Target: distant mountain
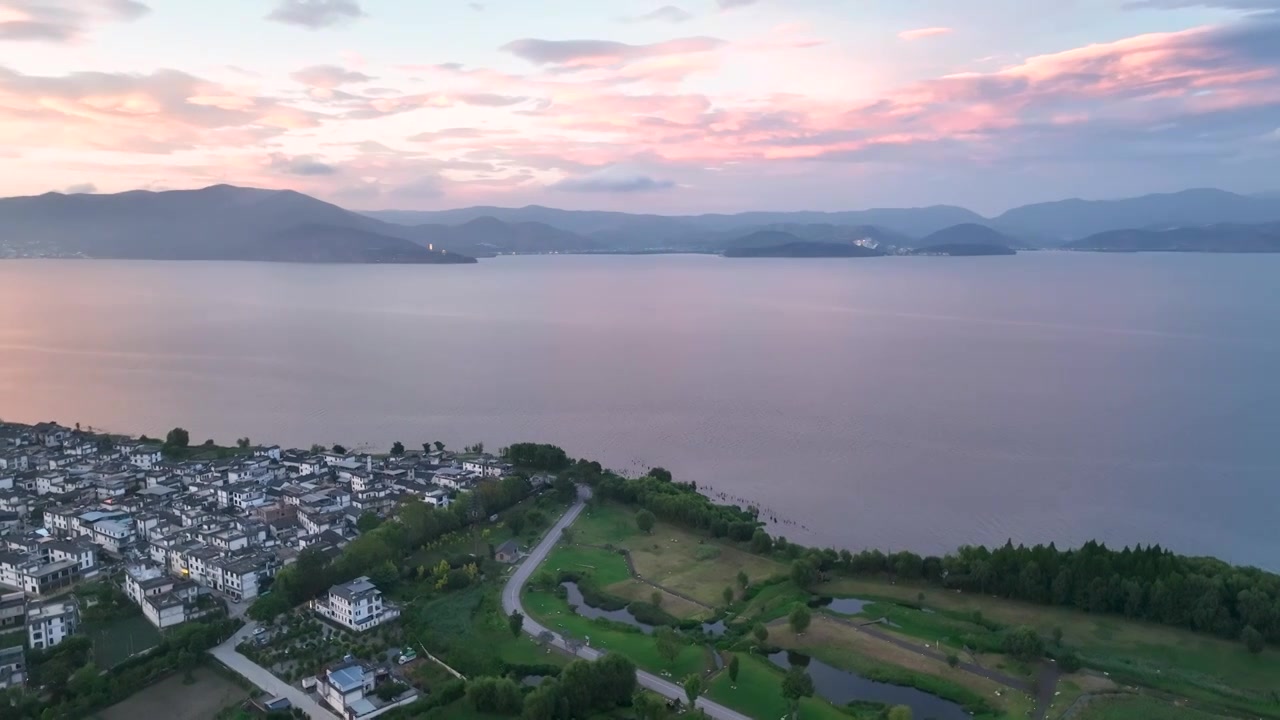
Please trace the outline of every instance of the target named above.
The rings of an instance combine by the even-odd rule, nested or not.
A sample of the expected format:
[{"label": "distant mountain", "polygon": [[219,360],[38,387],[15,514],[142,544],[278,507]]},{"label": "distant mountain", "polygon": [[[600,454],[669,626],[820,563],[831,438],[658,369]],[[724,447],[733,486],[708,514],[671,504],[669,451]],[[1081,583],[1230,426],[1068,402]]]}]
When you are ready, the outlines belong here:
[{"label": "distant mountain", "polygon": [[[744,246],[744,238],[754,235],[765,237],[762,233],[775,232],[785,233],[799,240],[826,243],[848,244],[860,241],[870,241],[879,246],[910,247],[918,241],[909,236],[874,226],[852,225],[779,223],[755,228],[744,235],[743,230],[727,231],[706,234],[698,240],[704,243],[709,250],[724,250]],[[746,242],[759,242],[755,240]]]},{"label": "distant mountain", "polygon": [[837,258],[872,257],[885,255],[882,251],[848,243],[830,243],[806,241],[788,233],[776,231],[761,231],[742,238],[725,251],[724,256],[731,258]]},{"label": "distant mountain", "polygon": [[921,254],[970,255],[1001,255],[1016,254],[1014,247],[1020,245],[1019,241],[987,226],[973,223],[964,223],[940,230],[925,237],[918,242],[917,252]]},{"label": "distant mountain", "polygon": [[458,226],[436,225],[408,226],[385,222],[335,206],[300,193],[220,185],[197,190],[157,192],[137,191],[108,195],[49,193],[41,196],[0,199],[0,245],[23,254],[149,259],[263,259],[326,262],[458,262],[458,255],[492,255],[500,253],[594,250],[596,243],[590,239],[543,224],[531,222],[507,223],[488,216]]},{"label": "distant mountain", "polygon": [[1170,194],[1156,194],[1118,200],[1090,201],[1076,199],[1030,205],[1011,210],[989,222],[993,227],[1015,234],[1027,234],[1045,240],[1069,241],[1108,231],[1130,229],[1164,230],[1174,228],[1232,223],[1237,224],[1254,224],[1280,221],[1280,197],[1271,195],[1247,196],[1214,189],[1194,189]]},{"label": "distant mountain", "polygon": [[947,206],[905,209],[881,209],[841,212],[752,212],[731,215],[719,214],[672,216],[595,211],[571,211],[535,206],[519,208],[480,207],[441,211],[373,211],[365,214],[385,221],[413,225],[425,223],[455,225],[488,216],[508,223],[537,222],[587,237],[599,243],[600,249],[629,250],[664,248],[695,249],[719,249],[734,237],[759,230],[777,229],[790,232],[803,239],[834,241],[846,239],[841,235],[834,235],[834,228],[857,228],[883,235],[887,243],[898,245],[904,238],[917,237],[959,223],[984,221],[982,217],[966,209]]},{"label": "distant mountain", "polygon": [[1229,253],[1267,253],[1280,252],[1280,222],[1256,225],[1226,224],[1165,230],[1120,230],[1101,233],[1063,245],[1069,249],[1126,252],[1206,252]]}]

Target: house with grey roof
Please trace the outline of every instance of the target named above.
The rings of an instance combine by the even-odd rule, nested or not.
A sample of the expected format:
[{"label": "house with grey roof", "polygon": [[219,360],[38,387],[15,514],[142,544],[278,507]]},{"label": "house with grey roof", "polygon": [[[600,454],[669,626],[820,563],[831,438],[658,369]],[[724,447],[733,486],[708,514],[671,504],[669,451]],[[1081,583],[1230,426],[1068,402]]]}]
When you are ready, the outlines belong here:
[{"label": "house with grey roof", "polygon": [[400,609],[389,603],[384,602],[381,591],[366,577],[359,577],[352,581],[331,587],[326,596],[312,601],[312,608],[320,615],[347,628],[358,631],[364,631],[370,629],[399,617]]}]

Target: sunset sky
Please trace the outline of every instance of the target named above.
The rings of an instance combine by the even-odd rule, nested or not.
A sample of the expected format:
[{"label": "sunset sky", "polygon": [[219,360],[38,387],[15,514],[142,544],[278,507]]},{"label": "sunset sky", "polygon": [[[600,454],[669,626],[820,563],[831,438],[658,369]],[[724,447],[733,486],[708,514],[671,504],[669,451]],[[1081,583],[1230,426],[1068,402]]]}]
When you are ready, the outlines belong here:
[{"label": "sunset sky", "polygon": [[0,195],[191,188],[220,183],[296,189],[356,209],[432,209],[480,204],[549,206],[672,213],[960,204],[991,214],[1022,203],[1076,196],[1101,198],[1211,186],[1248,193],[1280,188],[1280,0],[670,0],[170,0],[0,0]]}]

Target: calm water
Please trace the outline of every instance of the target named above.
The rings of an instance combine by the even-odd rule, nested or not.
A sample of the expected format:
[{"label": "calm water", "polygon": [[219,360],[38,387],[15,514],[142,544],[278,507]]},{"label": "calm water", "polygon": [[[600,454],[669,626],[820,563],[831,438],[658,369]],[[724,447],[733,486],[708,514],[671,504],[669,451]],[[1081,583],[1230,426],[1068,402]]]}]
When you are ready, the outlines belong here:
[{"label": "calm water", "polygon": [[778,667],[788,670],[796,666],[803,667],[812,679],[818,696],[838,705],[845,705],[853,701],[869,701],[891,706],[904,705],[912,709],[913,716],[933,720],[968,720],[973,716],[960,705],[915,688],[870,680],[855,673],[845,671],[799,653],[780,651],[770,655],[769,660]]},{"label": "calm water", "polygon": [[623,470],[661,464],[686,479],[745,498],[808,528],[784,525],[783,534],[808,542],[940,551],[965,543],[1109,540],[1114,543],[1151,542],[1278,569],[1280,559],[1280,257],[1029,253],[1010,258],[890,258],[861,261],[731,260],[699,256],[502,258],[462,267],[59,261],[0,261],[0,417],[21,421],[59,420],[157,436],[176,425],[229,444],[237,436],[292,445],[443,441],[455,448],[482,440],[491,448],[523,439],[550,441]]}]

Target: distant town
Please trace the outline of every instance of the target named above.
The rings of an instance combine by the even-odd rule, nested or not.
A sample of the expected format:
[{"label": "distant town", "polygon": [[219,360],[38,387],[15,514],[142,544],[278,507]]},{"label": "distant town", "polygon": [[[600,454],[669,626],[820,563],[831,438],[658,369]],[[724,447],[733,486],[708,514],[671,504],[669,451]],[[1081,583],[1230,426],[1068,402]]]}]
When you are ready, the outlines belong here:
[{"label": "distant town", "polygon": [[[361,517],[384,517],[409,498],[442,508],[483,480],[506,476],[513,467],[475,446],[463,457],[430,442],[409,453],[398,442],[386,456],[351,452],[340,446],[295,450],[253,445],[245,437],[234,447],[190,444],[187,431],[175,427],[164,440],[103,434],[49,422],[33,425],[0,423],[0,642],[0,676],[0,691],[25,684],[23,650],[45,651],[76,635],[83,609],[75,587],[110,578],[158,631],[224,612],[238,617],[304,549],[315,548],[331,558],[360,533]],[[353,632],[365,632],[398,617],[399,611],[367,577],[335,586],[311,603],[316,615]],[[373,686],[378,669],[350,659],[337,663],[317,681],[316,691],[342,716],[369,716],[388,705],[346,686]],[[549,484],[551,476],[530,478],[534,488]],[[514,547],[497,549],[497,557],[515,556]]]}]

